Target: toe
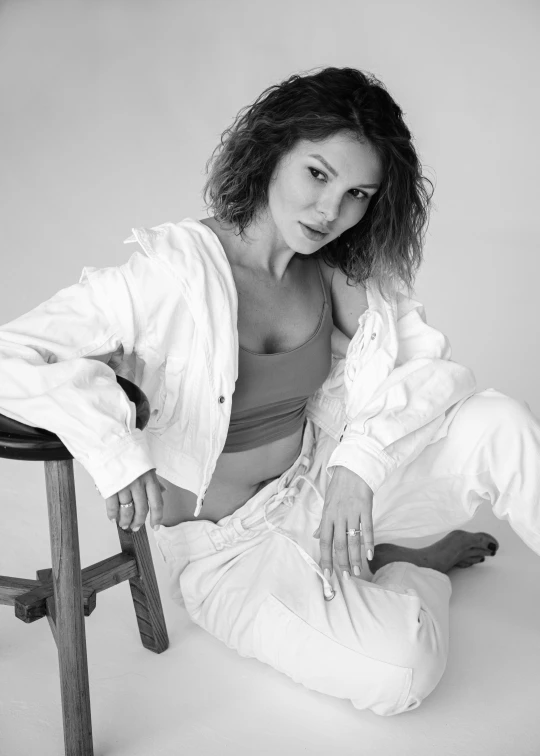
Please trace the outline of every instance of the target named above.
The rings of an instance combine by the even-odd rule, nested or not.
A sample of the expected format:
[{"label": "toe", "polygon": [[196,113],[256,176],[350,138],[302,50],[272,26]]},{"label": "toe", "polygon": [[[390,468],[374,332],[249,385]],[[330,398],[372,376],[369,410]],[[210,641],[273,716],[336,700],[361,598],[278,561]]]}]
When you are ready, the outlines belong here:
[{"label": "toe", "polygon": [[494,538],[491,534],[487,533],[482,533],[482,535],[486,538],[487,542],[488,549],[494,552],[495,554],[499,547],[499,544],[496,538]]},{"label": "toe", "polygon": [[489,551],[491,556],[495,556],[498,550],[499,546],[499,544],[496,539],[492,536],[488,534],[484,534],[488,537],[487,547]]},{"label": "toe", "polygon": [[497,543],[494,538],[488,543],[488,547],[490,550],[491,555],[494,556],[497,552],[497,551],[499,547],[498,541]]},{"label": "toe", "polygon": [[474,533],[475,539],[474,547],[484,549],[487,554],[489,552],[493,557],[498,550],[499,546],[497,541],[491,534],[483,532]]},{"label": "toe", "polygon": [[455,565],[457,567],[464,568],[472,566],[475,564],[480,563],[485,561],[485,556],[472,556],[462,560]]},{"label": "toe", "polygon": [[483,556],[479,557],[471,557],[471,563],[474,564],[480,563],[485,561],[485,557]]},{"label": "toe", "polygon": [[480,557],[493,556],[492,550],[486,547],[472,547],[468,549],[463,558]]}]

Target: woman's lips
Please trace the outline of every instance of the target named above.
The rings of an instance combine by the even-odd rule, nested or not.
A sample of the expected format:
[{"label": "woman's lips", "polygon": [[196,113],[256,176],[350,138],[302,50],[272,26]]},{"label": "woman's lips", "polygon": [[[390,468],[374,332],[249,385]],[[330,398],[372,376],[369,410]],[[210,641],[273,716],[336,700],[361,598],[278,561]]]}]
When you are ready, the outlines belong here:
[{"label": "woman's lips", "polygon": [[313,241],[317,241],[321,240],[327,236],[328,234],[317,231],[307,226],[301,222],[299,222],[303,232],[305,236],[309,239]]}]

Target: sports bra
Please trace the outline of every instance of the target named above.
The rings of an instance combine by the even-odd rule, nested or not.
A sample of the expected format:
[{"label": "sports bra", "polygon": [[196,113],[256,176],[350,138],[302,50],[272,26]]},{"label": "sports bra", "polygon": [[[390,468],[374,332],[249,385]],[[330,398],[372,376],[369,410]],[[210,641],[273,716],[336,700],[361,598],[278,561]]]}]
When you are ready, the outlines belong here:
[{"label": "sports bra", "polygon": [[320,266],[318,259],[317,266],[324,297],[324,303],[316,331],[304,344],[292,350],[268,354],[254,352],[239,346],[238,377],[232,399],[230,424],[223,453],[245,451],[291,435],[303,424],[308,399],[322,384],[328,375],[331,367],[331,335],[333,327],[332,315]]}]

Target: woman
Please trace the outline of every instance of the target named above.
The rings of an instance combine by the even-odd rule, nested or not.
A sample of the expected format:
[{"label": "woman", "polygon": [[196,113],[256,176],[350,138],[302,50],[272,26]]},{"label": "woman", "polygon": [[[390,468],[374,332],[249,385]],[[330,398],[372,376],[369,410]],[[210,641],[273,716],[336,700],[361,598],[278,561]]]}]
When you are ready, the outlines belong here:
[{"label": "woman", "polygon": [[[486,497],[530,546],[540,553],[538,518],[540,424],[522,404],[491,389],[477,395],[472,371],[451,361],[447,338],[427,325],[422,305],[399,291],[404,283],[410,290],[419,263],[430,198],[403,114],[379,81],[354,69],[327,68],[313,75],[295,76],[265,91],[225,132],[206,186],[212,217],[132,231],[141,249],[119,268],[84,269],[81,281],[0,330],[1,412],[56,432],[93,477],[111,518],[123,528],[139,529],[149,513],[160,552],[171,570],[171,594],[185,605],[192,619],[243,655],[257,657],[313,689],[351,700],[354,706],[388,716],[415,708],[438,683],[446,665],[451,568],[471,566],[496,553],[498,543],[491,535],[456,530],[429,548],[412,549],[381,542],[383,538],[441,533],[466,522]],[[133,407],[116,384],[115,371],[137,382],[151,399],[152,415],[145,433],[134,429]]]}]

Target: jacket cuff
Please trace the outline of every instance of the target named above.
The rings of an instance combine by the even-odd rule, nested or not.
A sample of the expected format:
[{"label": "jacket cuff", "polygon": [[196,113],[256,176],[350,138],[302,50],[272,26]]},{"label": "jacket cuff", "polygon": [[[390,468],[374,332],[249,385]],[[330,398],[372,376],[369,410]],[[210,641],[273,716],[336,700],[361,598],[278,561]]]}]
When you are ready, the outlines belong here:
[{"label": "jacket cuff", "polygon": [[331,468],[338,465],[345,467],[360,476],[375,493],[382,485],[396,467],[397,463],[383,451],[369,438],[364,435],[349,431],[346,438],[338,445],[330,457],[326,468],[328,473],[332,474]]},{"label": "jacket cuff", "polygon": [[104,457],[92,457],[78,460],[94,480],[97,490],[104,499],[108,498],[128,485],[145,472],[156,467],[152,459],[146,436],[142,431],[136,429],[130,434],[124,437],[114,448],[113,452]]}]

